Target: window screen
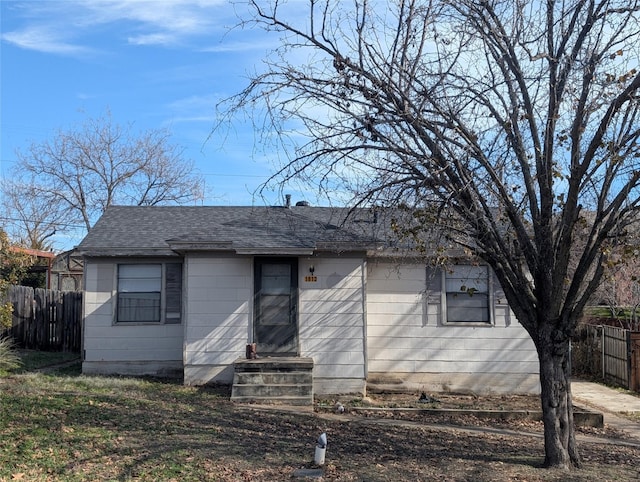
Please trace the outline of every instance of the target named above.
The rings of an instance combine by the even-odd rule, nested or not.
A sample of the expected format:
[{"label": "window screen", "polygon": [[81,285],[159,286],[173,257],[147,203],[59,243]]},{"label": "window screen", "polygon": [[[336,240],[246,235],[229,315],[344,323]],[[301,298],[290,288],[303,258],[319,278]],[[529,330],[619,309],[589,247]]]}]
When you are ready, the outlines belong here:
[{"label": "window screen", "polygon": [[118,271],[118,307],[117,322],[160,322],[162,280],[162,264],[140,264],[138,265],[120,265]]},{"label": "window screen", "polygon": [[488,268],[484,266],[456,265],[447,269],[446,274],[446,306],[447,322],[490,323],[489,296],[489,287]]},{"label": "window screen", "polygon": [[182,263],[158,263],[156,264],[119,264],[118,269],[117,322],[149,322],[180,323],[182,307]]}]

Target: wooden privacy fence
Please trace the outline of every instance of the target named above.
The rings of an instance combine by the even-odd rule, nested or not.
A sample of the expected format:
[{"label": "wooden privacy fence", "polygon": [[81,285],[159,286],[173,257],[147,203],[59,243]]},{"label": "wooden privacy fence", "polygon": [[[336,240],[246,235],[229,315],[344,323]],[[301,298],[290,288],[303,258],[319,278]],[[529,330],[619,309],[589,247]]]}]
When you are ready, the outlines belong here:
[{"label": "wooden privacy fence", "polygon": [[634,391],[640,391],[640,333],[616,327],[604,325],[583,325],[578,329],[572,345],[572,361],[574,369],[574,374],[581,375],[596,376],[607,382],[615,384]]},{"label": "wooden privacy fence", "polygon": [[54,351],[81,352],[82,298],[82,292],[39,289],[21,286],[11,286],[8,291],[5,299],[13,304],[13,315],[12,326],[9,333],[17,344],[24,348]]}]

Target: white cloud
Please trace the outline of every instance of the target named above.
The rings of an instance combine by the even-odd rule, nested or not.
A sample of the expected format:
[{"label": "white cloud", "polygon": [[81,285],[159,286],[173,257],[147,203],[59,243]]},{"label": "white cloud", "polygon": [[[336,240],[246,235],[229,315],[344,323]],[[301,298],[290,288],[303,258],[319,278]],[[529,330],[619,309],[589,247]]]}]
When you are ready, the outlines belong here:
[{"label": "white cloud", "polygon": [[108,26],[117,24],[117,28],[105,34],[119,36],[118,40],[134,45],[153,45],[168,46],[187,43],[193,38],[205,35],[209,36],[225,32],[224,23],[234,15],[228,0],[213,0],[207,1],[185,0],[160,1],[144,0],[68,0],[63,2],[25,1],[11,4],[12,24],[5,22],[3,40],[25,49],[71,56],[83,55],[98,50],[87,46],[96,39],[90,37]]},{"label": "white cloud", "polygon": [[128,37],[128,43],[135,45],[169,45],[175,43],[176,39],[175,35],[169,35],[165,33],[154,33],[152,34],[148,34]]},{"label": "white cloud", "polygon": [[143,38],[145,46],[153,43],[166,44],[169,39],[176,41],[197,35],[208,33],[213,29],[220,14],[221,6],[226,6],[226,2],[221,0],[208,2],[186,1],[163,1],[117,0],[93,0],[81,3],[90,13],[94,22],[103,23],[126,21],[133,22],[135,30],[142,32],[138,35],[129,36],[135,44],[139,44],[139,40]]},{"label": "white cloud", "polygon": [[75,44],[67,41],[64,35],[49,27],[33,26],[22,30],[9,32],[2,35],[3,40],[24,49],[41,51],[42,52],[73,56],[87,55],[94,51],[94,49],[80,45]]}]

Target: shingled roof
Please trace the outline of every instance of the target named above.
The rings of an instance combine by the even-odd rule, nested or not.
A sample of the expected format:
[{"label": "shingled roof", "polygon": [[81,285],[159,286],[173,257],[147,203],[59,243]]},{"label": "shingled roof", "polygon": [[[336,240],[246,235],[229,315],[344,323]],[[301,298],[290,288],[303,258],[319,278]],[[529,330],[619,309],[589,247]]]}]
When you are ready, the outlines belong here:
[{"label": "shingled roof", "polygon": [[290,255],[310,255],[317,252],[337,252],[378,250],[385,245],[386,229],[378,220],[378,215],[372,209],[357,209],[301,206],[281,207],[182,206],[110,206],[75,250],[80,254],[87,256],[169,256],[188,251],[226,251],[241,254]]}]

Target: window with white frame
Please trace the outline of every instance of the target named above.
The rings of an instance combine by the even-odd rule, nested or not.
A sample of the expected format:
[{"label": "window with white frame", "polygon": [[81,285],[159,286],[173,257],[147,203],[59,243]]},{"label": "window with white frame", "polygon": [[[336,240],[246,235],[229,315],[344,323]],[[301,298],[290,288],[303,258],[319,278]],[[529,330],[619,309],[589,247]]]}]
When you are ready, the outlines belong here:
[{"label": "window with white frame", "polygon": [[148,323],[180,323],[181,319],[182,277],[182,263],[141,263],[139,264],[118,264],[117,305],[116,321],[125,323],[129,322]]},{"label": "window with white frame", "polygon": [[490,293],[489,270],[487,266],[464,265],[453,265],[445,269],[446,317],[446,323],[474,323],[491,324],[490,307]]}]

